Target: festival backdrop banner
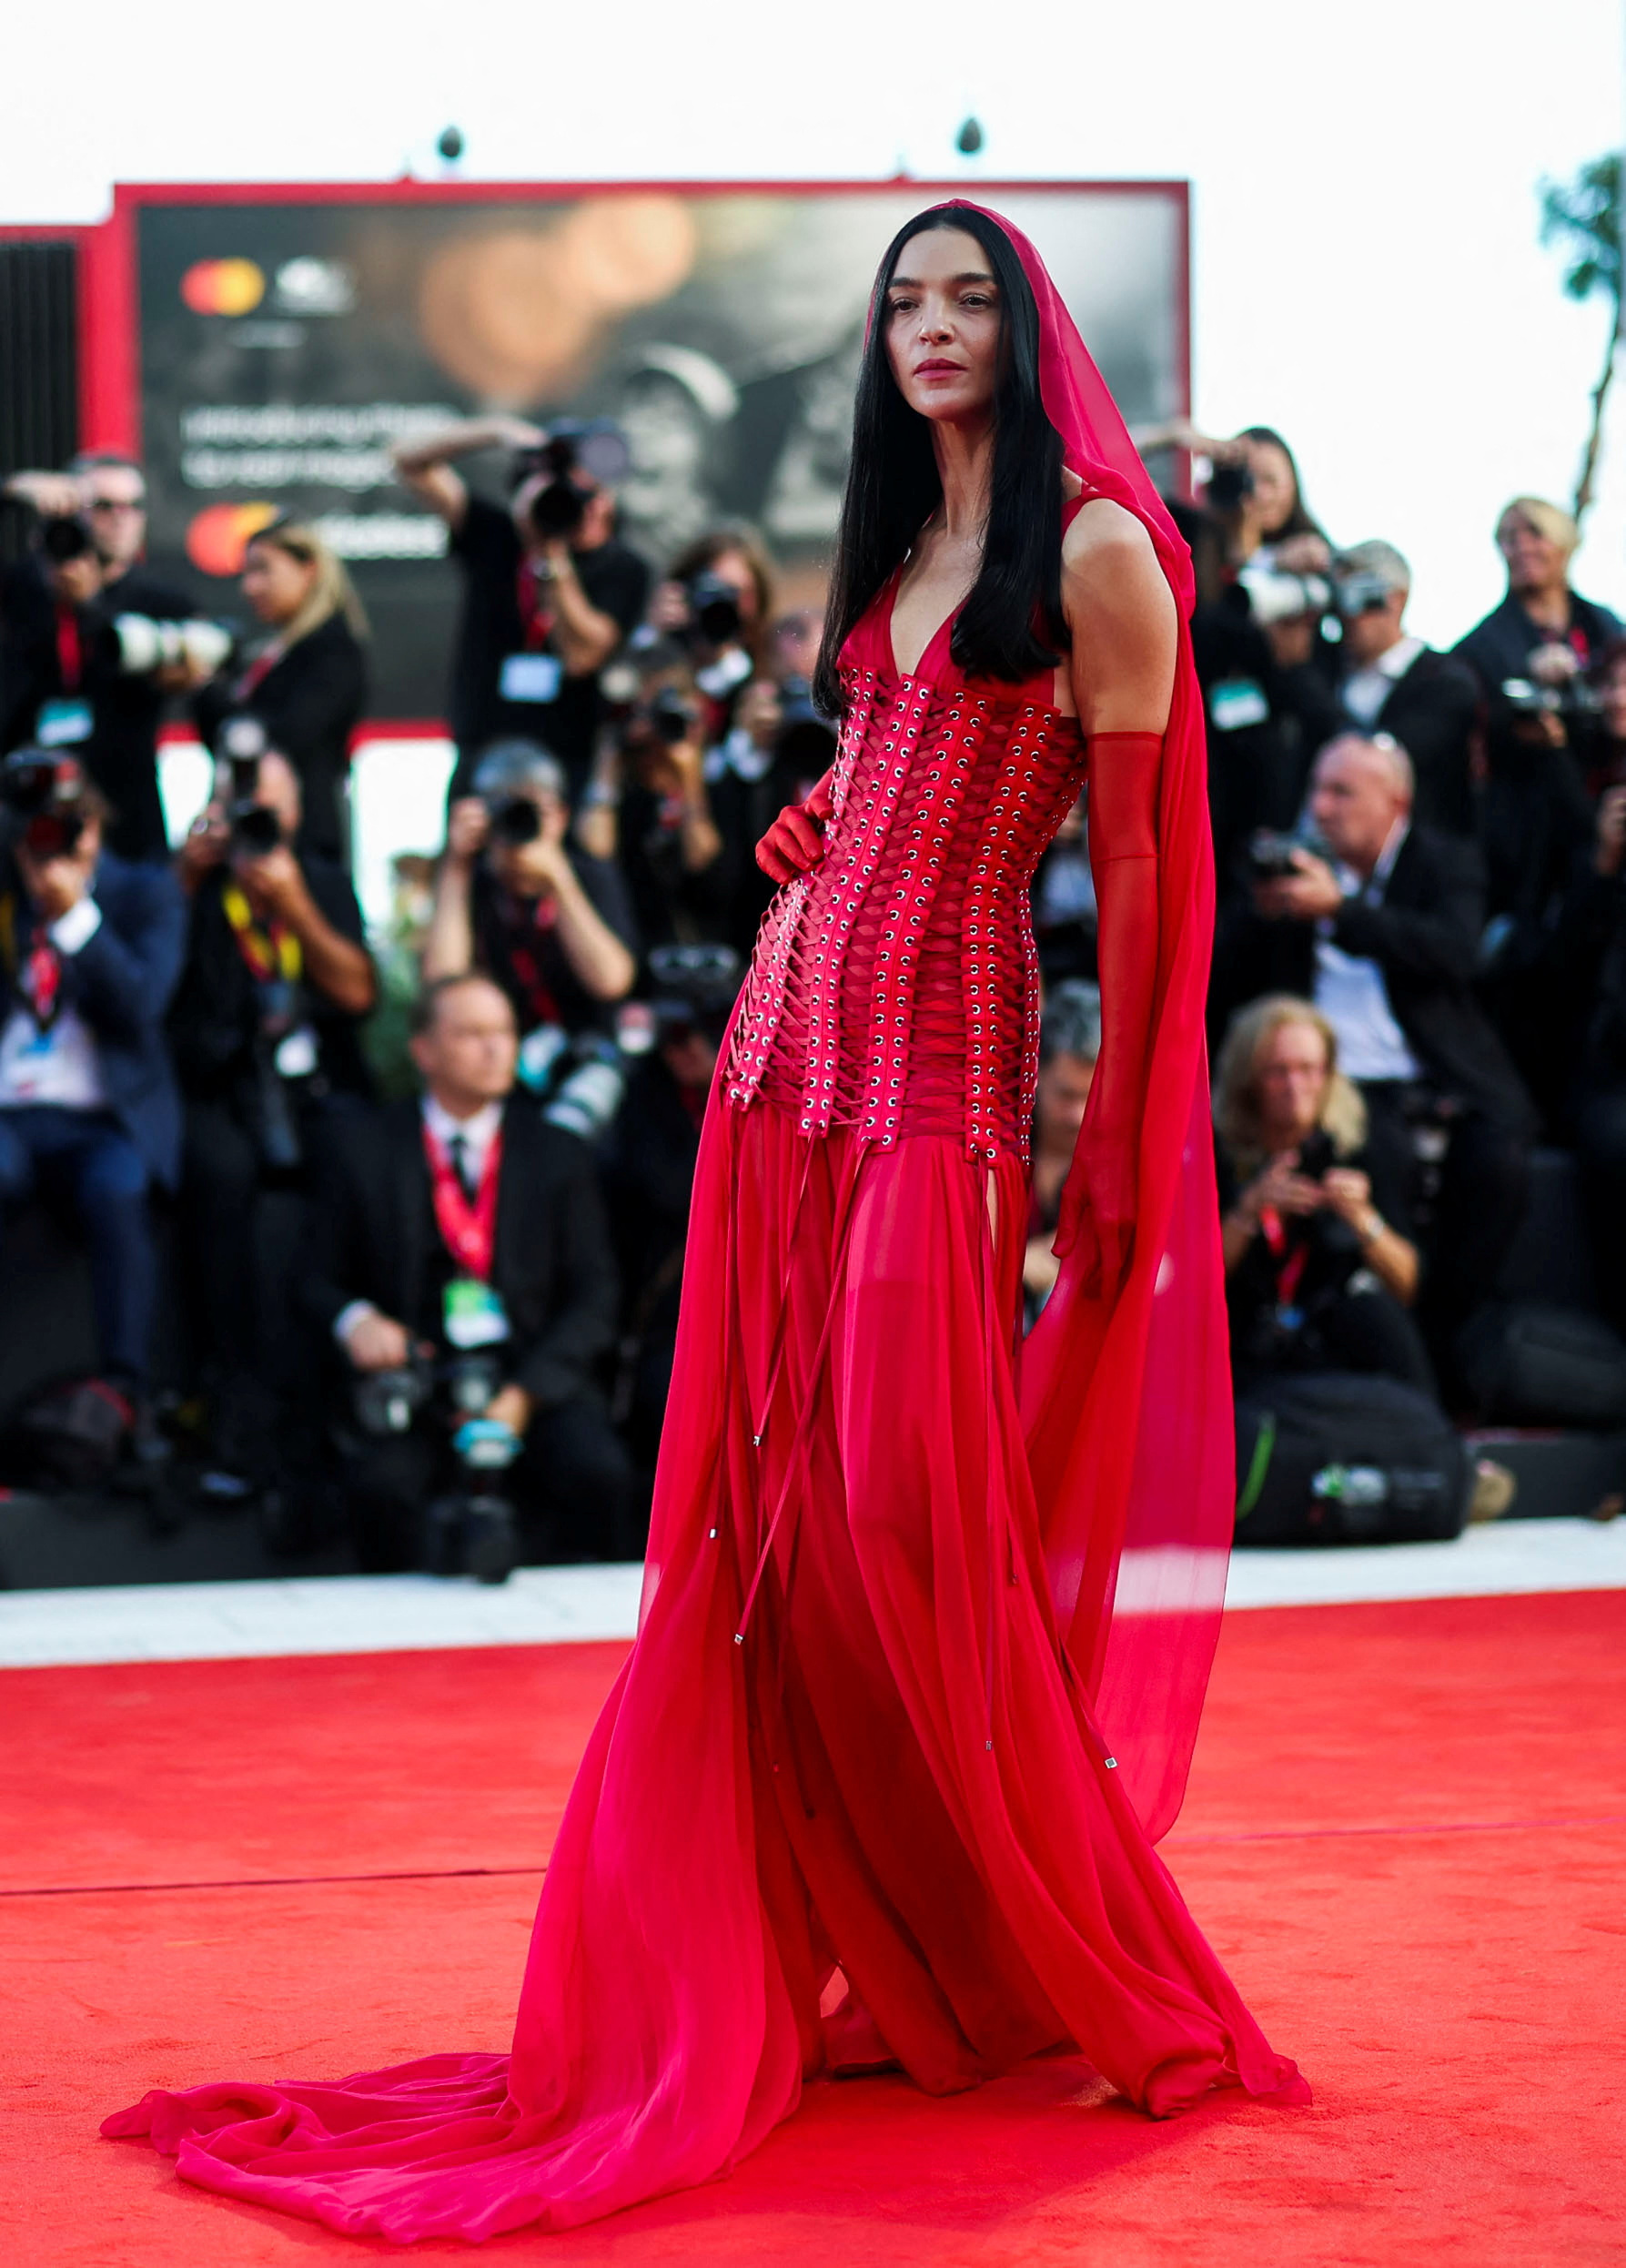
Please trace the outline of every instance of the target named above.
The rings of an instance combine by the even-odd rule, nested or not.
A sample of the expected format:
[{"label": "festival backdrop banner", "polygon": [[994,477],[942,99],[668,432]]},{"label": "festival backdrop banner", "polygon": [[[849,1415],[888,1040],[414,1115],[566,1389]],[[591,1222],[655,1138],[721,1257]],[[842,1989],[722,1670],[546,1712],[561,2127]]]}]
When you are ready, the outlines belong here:
[{"label": "festival backdrop banner", "polygon": [[[255,528],[285,512],[315,521],[351,567],[375,629],[375,715],[427,721],[441,714],[458,588],[442,524],[393,481],[388,451],[398,437],[480,410],[616,418],[625,430],[633,467],[621,495],[623,532],[659,568],[677,547],[722,518],[752,521],[787,567],[813,570],[828,552],[839,507],[867,291],[881,249],[904,218],[948,190],[918,184],[875,188],[500,190],[439,198],[431,188],[334,193],[136,193],[143,443],[152,491],[151,549],[156,564],[187,573],[210,611],[232,613],[243,545]],[[1186,193],[1181,184],[977,187],[1035,240],[1131,424],[1183,410],[1188,399]],[[500,498],[507,467],[497,457],[470,461],[475,485]]]}]

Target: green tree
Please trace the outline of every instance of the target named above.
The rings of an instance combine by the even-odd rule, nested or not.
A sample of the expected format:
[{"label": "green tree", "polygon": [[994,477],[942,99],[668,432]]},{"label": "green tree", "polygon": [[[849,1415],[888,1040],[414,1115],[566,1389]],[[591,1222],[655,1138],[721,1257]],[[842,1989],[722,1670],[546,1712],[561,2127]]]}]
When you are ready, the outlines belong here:
[{"label": "green tree", "polygon": [[1611,325],[1602,370],[1592,392],[1590,427],[1572,505],[1573,517],[1580,522],[1592,501],[1601,440],[1603,417],[1623,331],[1622,281],[1622,157],[1618,151],[1588,162],[1567,182],[1542,181],[1540,187],[1542,244],[1560,244],[1565,255],[1563,287],[1568,295],[1581,302],[1602,294],[1611,310]]}]

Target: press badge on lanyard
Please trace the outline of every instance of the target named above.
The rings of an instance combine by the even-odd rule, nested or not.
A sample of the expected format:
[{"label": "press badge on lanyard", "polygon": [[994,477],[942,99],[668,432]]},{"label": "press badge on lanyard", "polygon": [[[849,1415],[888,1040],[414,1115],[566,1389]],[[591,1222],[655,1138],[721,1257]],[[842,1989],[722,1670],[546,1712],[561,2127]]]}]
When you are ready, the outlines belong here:
[{"label": "press badge on lanyard", "polygon": [[93,729],[93,717],[90,704],[80,697],[56,697],[43,702],[37,713],[35,726],[35,742],[40,747],[52,748],[78,745],[90,739]]},{"label": "press badge on lanyard", "polygon": [[446,1286],[443,1314],[444,1334],[449,1343],[462,1352],[508,1341],[511,1331],[501,1298],[490,1285],[472,1278],[453,1278]]},{"label": "press badge on lanyard", "polygon": [[460,1271],[447,1283],[443,1304],[443,1326],[447,1342],[462,1352],[507,1341],[511,1330],[502,1300],[490,1281],[493,1258],[497,1201],[503,1139],[500,1129],[488,1147],[479,1188],[471,1200],[460,1183],[442,1146],[426,1125],[422,1138],[431,1177],[434,1209],[440,1237]]},{"label": "press badge on lanyard", "polygon": [[562,664],[556,655],[538,653],[521,653],[507,655],[500,665],[499,683],[500,696],[507,702],[540,704],[554,703],[559,697],[562,678]]},{"label": "press badge on lanyard", "polygon": [[1269,705],[1262,688],[1252,679],[1237,677],[1217,682],[1210,689],[1208,698],[1209,714],[1216,731],[1228,733],[1264,724],[1269,716]]}]

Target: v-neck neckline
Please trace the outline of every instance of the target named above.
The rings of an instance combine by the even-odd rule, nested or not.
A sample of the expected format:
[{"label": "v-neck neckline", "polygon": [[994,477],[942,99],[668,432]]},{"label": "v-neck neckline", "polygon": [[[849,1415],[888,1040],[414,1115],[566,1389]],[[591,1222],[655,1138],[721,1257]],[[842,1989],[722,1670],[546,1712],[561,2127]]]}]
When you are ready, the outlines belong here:
[{"label": "v-neck neckline", "polygon": [[894,628],[895,604],[908,561],[907,556],[894,572],[885,619],[887,657],[894,676],[901,681],[913,682],[918,678],[944,634],[949,633],[970,592],[964,594],[939,623],[924,646],[913,668],[906,670],[900,665],[896,652]]}]

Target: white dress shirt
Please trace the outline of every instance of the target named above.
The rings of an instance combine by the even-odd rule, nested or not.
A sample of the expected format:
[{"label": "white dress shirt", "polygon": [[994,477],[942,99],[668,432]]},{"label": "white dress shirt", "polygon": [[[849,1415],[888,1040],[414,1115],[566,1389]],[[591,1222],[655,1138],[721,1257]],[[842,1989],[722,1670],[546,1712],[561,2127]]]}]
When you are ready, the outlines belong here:
[{"label": "white dress shirt", "polygon": [[[1409,1081],[1418,1078],[1420,1070],[1391,1007],[1379,963],[1371,957],[1348,955],[1330,940],[1331,921],[1318,923],[1313,999],[1337,1035],[1338,1068],[1356,1081]],[[1365,883],[1347,866],[1335,868],[1345,896],[1379,905],[1410,825],[1403,818],[1391,832],[1370,877]]]},{"label": "white dress shirt", "polygon": [[[15,1007],[0,1032],[0,1109],[46,1106],[86,1111],[104,1109],[106,1100],[95,1035],[76,1008],[65,1003],[48,1027],[41,1028],[25,1005]],[[46,927],[46,934],[65,959],[71,959],[90,941],[101,926],[102,915],[88,894]]]},{"label": "white dress shirt", "polygon": [[1352,673],[1344,682],[1339,693],[1343,707],[1357,724],[1369,731],[1374,725],[1394,687],[1425,649],[1425,641],[1405,633],[1372,663]]},{"label": "white dress shirt", "polygon": [[[490,1147],[501,1128],[504,1107],[502,1100],[492,1100],[468,1119],[457,1119],[429,1094],[422,1098],[421,1113],[424,1125],[449,1157],[450,1141],[457,1137],[464,1143],[467,1176],[477,1189],[483,1175]],[[346,1347],[353,1327],[361,1319],[379,1312],[373,1302],[360,1298],[348,1303],[337,1316],[332,1326],[334,1338]]]}]

